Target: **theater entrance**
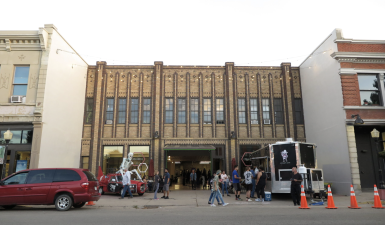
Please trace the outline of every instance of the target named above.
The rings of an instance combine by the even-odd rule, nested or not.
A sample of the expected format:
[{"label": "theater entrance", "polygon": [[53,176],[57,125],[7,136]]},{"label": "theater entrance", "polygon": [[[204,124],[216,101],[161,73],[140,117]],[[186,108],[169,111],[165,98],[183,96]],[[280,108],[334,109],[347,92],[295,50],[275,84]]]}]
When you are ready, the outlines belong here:
[{"label": "theater entrance", "polygon": [[[170,190],[191,190],[195,187],[196,190],[207,189],[207,182],[211,177],[213,169],[221,164],[223,164],[223,160],[215,158],[215,153],[216,147],[209,145],[169,145],[164,148],[165,151],[166,163],[165,167],[167,167],[169,171],[172,180]],[[196,183],[192,183],[190,180],[190,175],[192,170],[195,170],[197,179]]]}]

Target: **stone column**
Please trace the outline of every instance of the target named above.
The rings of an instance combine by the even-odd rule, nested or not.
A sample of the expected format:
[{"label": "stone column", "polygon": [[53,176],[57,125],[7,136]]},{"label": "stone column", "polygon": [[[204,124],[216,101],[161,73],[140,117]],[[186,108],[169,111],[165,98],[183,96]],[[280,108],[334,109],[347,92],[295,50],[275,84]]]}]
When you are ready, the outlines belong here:
[{"label": "stone column", "polygon": [[33,122],[33,128],[34,126],[33,134],[33,138],[31,147],[31,151],[30,168],[31,169],[39,168],[40,149],[42,132],[42,123],[40,122]]},{"label": "stone column", "polygon": [[347,132],[348,145],[349,153],[350,163],[352,178],[352,183],[355,191],[361,191],[361,186],[359,170],[358,160],[355,136],[354,126],[352,125],[348,125],[346,126]]},{"label": "stone column", "polygon": [[[161,83],[163,75],[162,73],[163,67],[163,62],[159,61],[158,60],[155,64],[154,73],[155,83],[154,87],[155,97],[154,111],[153,109],[154,115],[154,131],[158,131],[159,135],[159,138],[154,140],[154,153],[153,157],[154,165],[154,170],[159,170],[163,169],[159,167],[159,157],[163,158],[162,157],[162,151],[164,151],[160,148],[160,144],[159,142],[160,138],[164,136],[164,135],[160,133],[163,129],[161,129],[162,107],[162,102],[161,104],[163,90],[161,88]],[[161,165],[163,165],[163,160],[161,160]]]}]

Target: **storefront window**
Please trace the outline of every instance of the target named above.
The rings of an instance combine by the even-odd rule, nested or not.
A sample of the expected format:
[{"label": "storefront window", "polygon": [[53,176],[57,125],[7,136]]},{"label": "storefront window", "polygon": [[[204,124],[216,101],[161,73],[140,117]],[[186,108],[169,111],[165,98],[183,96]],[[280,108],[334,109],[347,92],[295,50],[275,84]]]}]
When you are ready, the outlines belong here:
[{"label": "storefront window", "polygon": [[[33,131],[31,130],[11,130],[11,131],[13,134],[13,136],[9,143],[10,144],[30,144],[32,143]],[[0,144],[5,144],[4,136],[4,132],[5,134],[6,130],[1,130],[0,133]]]},{"label": "storefront window", "polygon": [[103,165],[102,169],[104,174],[112,173],[116,173],[118,171],[123,159],[123,146],[104,146],[103,157]]},{"label": "storefront window", "polygon": [[[145,165],[141,165],[138,169],[138,167],[130,168],[130,170],[135,169],[137,169],[141,176],[146,175],[147,178],[148,176],[148,169],[150,160],[149,159],[149,146],[130,146],[130,152],[134,153],[133,160],[134,165],[138,165],[144,161],[147,165],[147,167]],[[134,176],[133,174],[133,178],[136,178],[135,174]],[[140,171],[144,172],[145,171],[146,171],[145,173],[141,173]],[[143,158],[144,156],[144,160]]]},{"label": "storefront window", "polygon": [[18,151],[16,152],[15,153],[15,158],[13,166],[14,166],[14,170],[12,171],[16,172],[28,169],[30,168],[30,160],[31,152],[29,151]]}]

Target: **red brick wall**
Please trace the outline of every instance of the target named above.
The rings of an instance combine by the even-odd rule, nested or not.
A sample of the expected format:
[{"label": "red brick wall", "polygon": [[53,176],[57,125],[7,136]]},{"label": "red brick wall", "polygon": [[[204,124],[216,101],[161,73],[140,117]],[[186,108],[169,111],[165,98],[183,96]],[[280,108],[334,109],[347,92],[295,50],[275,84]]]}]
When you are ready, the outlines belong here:
[{"label": "red brick wall", "polygon": [[385,64],[366,63],[356,63],[344,62],[340,62],[341,68],[349,68],[366,69],[385,69]]},{"label": "red brick wall", "polygon": [[343,102],[344,106],[360,106],[360,99],[359,88],[358,79],[357,75],[342,75],[341,77],[341,81],[343,96]]},{"label": "red brick wall", "polygon": [[385,52],[385,44],[360,44],[342,43],[338,43],[338,51],[341,52]]},{"label": "red brick wall", "polygon": [[365,119],[385,119],[385,110],[380,110],[374,109],[376,110],[361,109],[357,110],[353,109],[355,110],[345,110],[346,112],[346,119],[351,119],[351,115],[355,114],[359,114],[360,116],[364,121],[365,123]]}]

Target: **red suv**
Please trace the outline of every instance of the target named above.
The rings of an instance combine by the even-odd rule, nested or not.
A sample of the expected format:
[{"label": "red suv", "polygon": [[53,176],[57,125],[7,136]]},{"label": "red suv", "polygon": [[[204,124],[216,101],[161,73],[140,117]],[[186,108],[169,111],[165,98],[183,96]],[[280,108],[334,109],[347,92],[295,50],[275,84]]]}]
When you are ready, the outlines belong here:
[{"label": "red suv", "polygon": [[11,209],[18,205],[55,205],[56,209],[60,211],[64,211],[69,210],[72,206],[75,208],[80,208],[90,201],[98,201],[101,196],[98,191],[99,184],[95,176],[89,171],[85,169],[61,168],[57,168],[55,169],[33,169],[20,171],[0,181],[0,206],[6,209]]}]

